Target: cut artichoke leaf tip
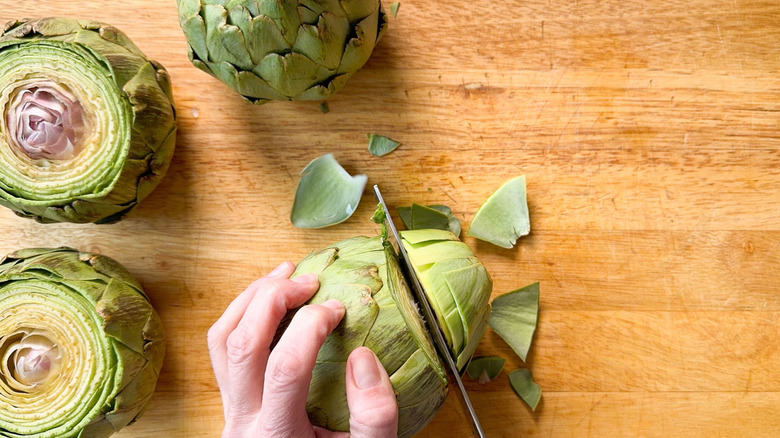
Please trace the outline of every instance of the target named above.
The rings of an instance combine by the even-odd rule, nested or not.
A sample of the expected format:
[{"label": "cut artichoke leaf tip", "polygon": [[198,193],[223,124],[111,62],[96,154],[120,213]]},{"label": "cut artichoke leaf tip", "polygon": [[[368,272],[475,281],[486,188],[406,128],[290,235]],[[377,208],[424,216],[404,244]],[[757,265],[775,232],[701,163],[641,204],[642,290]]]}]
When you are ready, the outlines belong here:
[{"label": "cut artichoke leaf tip", "polygon": [[530,234],[530,225],[526,193],[526,185],[525,176],[522,175],[511,179],[500,186],[480,207],[473,218],[467,234],[504,248],[513,248],[518,238]]},{"label": "cut artichoke leaf tip", "polygon": [[355,211],[359,203],[367,181],[367,175],[350,176],[336,160],[332,154],[326,154],[313,160],[303,169],[296,192],[291,214],[291,221],[294,226],[301,228],[322,228],[340,223],[348,219]]},{"label": "cut artichoke leaf tip", "polygon": [[387,137],[380,135],[370,133],[367,134],[368,142],[368,149],[371,154],[378,157],[386,155],[395,150],[401,143]]},{"label": "cut artichoke leaf tip", "polygon": [[[422,228],[426,228],[430,229],[434,228],[448,230],[458,237],[461,231],[461,225],[459,219],[452,214],[452,210],[447,206],[438,204],[423,206],[416,203],[411,206],[404,206],[396,207],[400,217],[406,228],[410,230]],[[447,221],[446,226],[440,215],[445,215]]]},{"label": "cut artichoke leaf tip", "polygon": [[541,398],[541,387],[533,381],[531,372],[527,369],[519,369],[509,373],[508,377],[509,377],[510,384],[515,393],[527,404],[532,411],[535,411]]},{"label": "cut artichoke leaf tip", "polygon": [[490,326],[512,349],[524,362],[531,346],[534,333],[537,325],[540,291],[538,282],[517,290],[503,294],[494,299],[491,304],[491,315],[489,321]]},{"label": "cut artichoke leaf tip", "polygon": [[485,384],[496,378],[500,373],[503,368],[505,361],[503,358],[495,356],[481,356],[472,358],[467,368],[467,373],[471,379],[478,380],[480,384]]},{"label": "cut artichoke leaf tip", "polygon": [[389,7],[392,14],[395,19],[397,16],[400,5],[400,2],[392,2]]}]

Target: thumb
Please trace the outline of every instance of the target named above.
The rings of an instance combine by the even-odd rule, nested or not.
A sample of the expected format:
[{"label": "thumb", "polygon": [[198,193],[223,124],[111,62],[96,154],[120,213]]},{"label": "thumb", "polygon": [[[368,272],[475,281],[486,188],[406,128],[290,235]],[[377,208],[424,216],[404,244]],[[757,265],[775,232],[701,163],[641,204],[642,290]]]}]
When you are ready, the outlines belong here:
[{"label": "thumb", "polygon": [[365,347],[359,347],[350,354],[346,367],[346,392],[348,405],[350,413],[350,437],[355,438],[397,438],[398,418],[398,409],[394,391],[386,371],[372,351]]}]

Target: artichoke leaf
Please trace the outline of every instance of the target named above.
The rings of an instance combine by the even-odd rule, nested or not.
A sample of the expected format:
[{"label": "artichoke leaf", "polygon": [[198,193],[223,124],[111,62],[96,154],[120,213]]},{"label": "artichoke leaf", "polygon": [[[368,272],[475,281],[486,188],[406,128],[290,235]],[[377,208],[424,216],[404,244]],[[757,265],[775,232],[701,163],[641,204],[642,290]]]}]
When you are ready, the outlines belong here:
[{"label": "artichoke leaf", "polygon": [[511,387],[515,392],[534,412],[541,397],[541,387],[533,381],[531,372],[527,369],[519,369],[509,373],[509,379]]},{"label": "artichoke leaf", "polygon": [[394,18],[398,17],[397,16],[400,5],[400,2],[394,2],[390,4],[389,8],[393,17]]},{"label": "artichoke leaf", "polygon": [[525,362],[537,324],[540,292],[538,282],[520,289],[500,295],[492,301],[492,312],[489,322],[490,326],[515,352]]},{"label": "artichoke leaf", "polygon": [[506,182],[481,205],[474,217],[468,231],[469,235],[505,248],[512,248],[519,237],[529,234],[530,230],[530,225],[526,194],[526,187],[525,176],[521,175]]},{"label": "artichoke leaf", "polygon": [[[422,217],[420,218],[413,217],[413,213],[412,206],[402,206],[396,208],[402,221],[407,229],[430,228],[437,228],[447,230],[453,233],[456,237],[460,235],[461,229],[461,225],[459,219],[453,215],[451,209],[445,205],[436,204],[424,206],[446,215],[448,223],[446,227],[438,228],[442,225],[436,226],[422,226],[425,225],[441,224],[441,219],[437,216],[427,210],[418,208],[416,212]],[[428,217],[436,218],[432,220]]]},{"label": "artichoke leaf", "polygon": [[472,358],[467,368],[467,372],[470,378],[484,384],[496,378],[500,373],[505,363],[505,359],[495,356],[481,356]]},{"label": "artichoke leaf", "polygon": [[371,154],[378,157],[386,155],[395,150],[400,144],[400,143],[388,137],[371,133],[367,134],[368,140],[368,149]]},{"label": "artichoke leaf", "polygon": [[337,224],[346,220],[353,214],[358,205],[368,178],[364,175],[351,176],[343,169],[331,154],[326,154],[312,161],[303,169],[296,193],[291,214],[291,222],[298,228],[320,228]]}]

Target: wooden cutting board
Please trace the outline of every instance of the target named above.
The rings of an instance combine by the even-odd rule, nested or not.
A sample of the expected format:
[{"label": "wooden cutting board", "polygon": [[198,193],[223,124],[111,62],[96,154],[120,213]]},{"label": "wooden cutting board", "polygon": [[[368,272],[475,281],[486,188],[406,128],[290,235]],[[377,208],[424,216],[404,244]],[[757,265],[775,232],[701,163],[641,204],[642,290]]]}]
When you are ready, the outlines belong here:
[{"label": "wooden cutting board", "polygon": [[[371,184],[380,184],[390,204],[441,203],[451,206],[466,228],[482,201],[504,181],[519,174],[527,175],[532,233],[509,251],[466,237],[495,279],[494,296],[538,280],[542,285],[540,321],[528,362],[524,365],[493,332],[488,332],[477,352],[508,357],[507,370],[528,366],[544,392],[540,405],[533,414],[511,391],[505,374],[488,385],[466,382],[489,437],[776,437],[780,429],[780,2],[764,0],[534,0],[497,2],[488,0],[405,0],[371,60],[329,104],[330,113],[322,114],[318,103],[279,103],[251,106],[214,79],[189,65],[174,1],[0,0],[2,19],[58,15],[108,21],[126,32],[148,56],[163,63],[171,72],[180,125],[176,155],[166,180],[128,219],[116,225],[41,225],[0,210],[0,253],[25,247],[68,245],[113,256],[142,281],[165,322],[168,353],[156,394],[144,417],[117,437],[215,437],[222,431],[222,410],[206,349],[206,330],[242,288],[284,260],[297,261],[309,251],[353,235],[377,233],[369,219],[374,201],[367,189],[355,215],[343,224],[323,230],[296,230],[288,220],[299,171],[313,158],[332,151],[349,172],[367,174]],[[467,436],[469,427],[454,396],[420,436]],[[380,159],[367,154],[365,134],[384,134],[404,143],[395,153]]]}]

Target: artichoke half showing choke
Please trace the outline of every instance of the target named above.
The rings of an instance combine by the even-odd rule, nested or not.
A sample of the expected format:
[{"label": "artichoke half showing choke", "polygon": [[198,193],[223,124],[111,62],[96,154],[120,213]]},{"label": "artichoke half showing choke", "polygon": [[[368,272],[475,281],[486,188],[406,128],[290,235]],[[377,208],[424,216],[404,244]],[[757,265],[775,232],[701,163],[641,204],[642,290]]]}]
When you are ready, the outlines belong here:
[{"label": "artichoke half showing choke", "polygon": [[350,77],[366,63],[387,27],[387,17],[379,0],[177,0],[179,20],[189,46],[189,58],[195,66],[223,82],[250,101],[258,104],[274,100],[322,100],[341,89]]},{"label": "artichoke half showing choke", "polygon": [[[388,372],[396,394],[399,410],[399,436],[411,436],[431,421],[445,400],[448,390],[447,375],[399,266],[393,246],[378,237],[357,237],[343,241],[309,255],[298,264],[294,276],[310,273],[318,274],[321,287],[309,303],[320,303],[333,298],[341,300],[346,306],[345,318],[327,339],[318,356],[306,407],[313,424],[333,430],[348,431],[349,417],[345,392],[345,368],[348,355],[356,347],[365,346],[373,350]],[[401,232],[402,238],[439,320],[443,322],[445,336],[461,369],[466,365],[487,326],[492,282],[487,272],[468,247],[447,230],[413,230]]]},{"label": "artichoke half showing choke", "polygon": [[138,282],[114,260],[97,254],[84,253],[68,248],[51,249],[26,249],[10,254],[0,262],[0,437],[106,437],[134,421],[140,416],[153,394],[163,361],[164,345],[161,321]]},{"label": "artichoke half showing choke", "polygon": [[167,171],[175,145],[176,119],[168,73],[160,64],[150,60],[120,31],[106,24],[63,18],[47,18],[33,21],[24,20],[7,23],[0,38],[0,203],[22,216],[30,217],[42,222],[85,222],[108,223],[120,220],[157,186]]}]

